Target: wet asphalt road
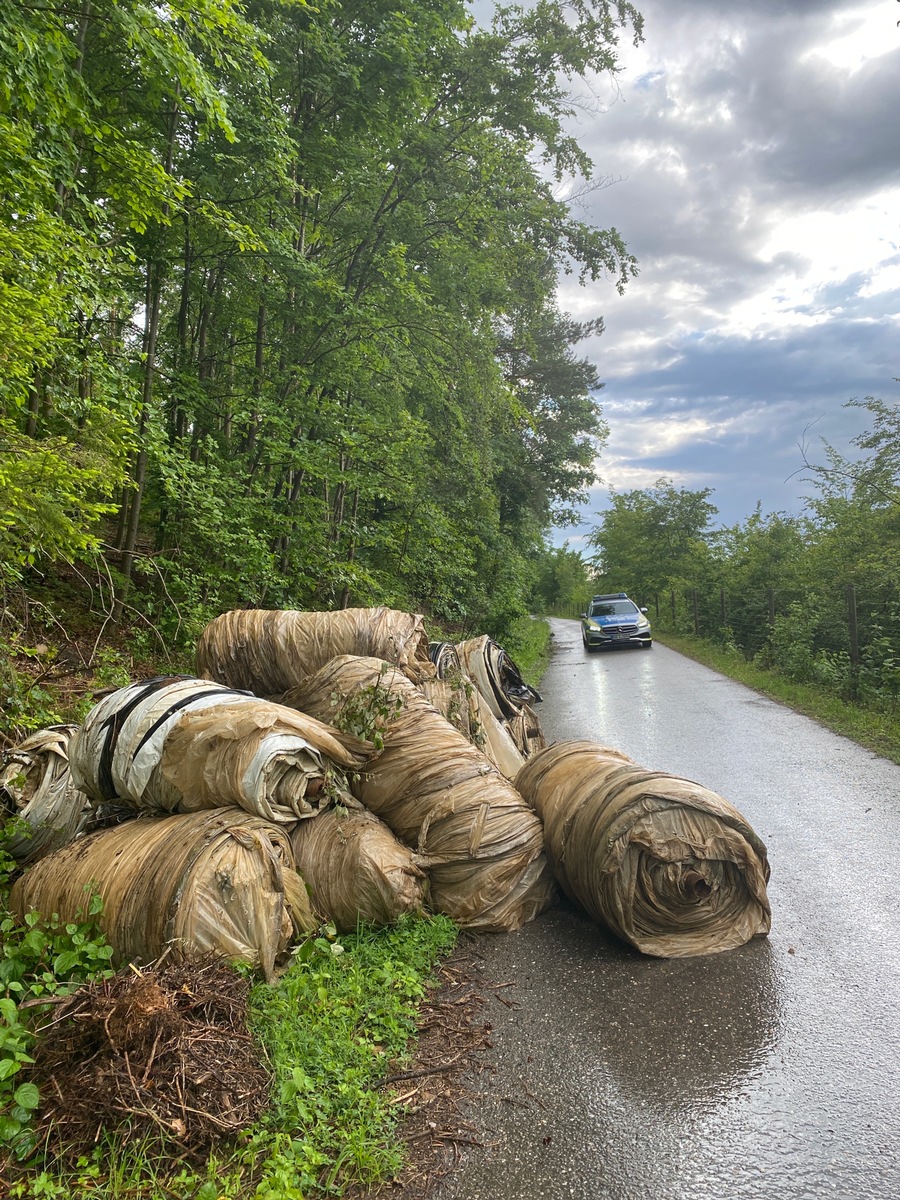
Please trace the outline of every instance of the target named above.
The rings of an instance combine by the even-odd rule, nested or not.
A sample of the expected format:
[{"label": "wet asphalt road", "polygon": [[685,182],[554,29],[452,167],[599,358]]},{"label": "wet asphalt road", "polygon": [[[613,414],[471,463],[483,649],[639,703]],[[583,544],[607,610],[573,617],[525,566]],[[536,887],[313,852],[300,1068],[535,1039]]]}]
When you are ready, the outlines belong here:
[{"label": "wet asphalt road", "polygon": [[554,910],[515,934],[481,939],[484,982],[516,986],[486,988],[492,1032],[491,1071],[472,1076],[476,1097],[464,1113],[488,1149],[474,1151],[437,1192],[439,1200],[820,1200],[898,1200],[900,1196],[900,905],[900,768],[664,647],[586,655],[576,621],[552,621],[556,651],[542,685],[541,721],[548,741],[587,737],[620,748],[644,766],[678,773],[715,789],[737,806],[767,843],[771,865],[772,934],[735,951],[705,958],[667,961],[641,958],[568,906]]}]

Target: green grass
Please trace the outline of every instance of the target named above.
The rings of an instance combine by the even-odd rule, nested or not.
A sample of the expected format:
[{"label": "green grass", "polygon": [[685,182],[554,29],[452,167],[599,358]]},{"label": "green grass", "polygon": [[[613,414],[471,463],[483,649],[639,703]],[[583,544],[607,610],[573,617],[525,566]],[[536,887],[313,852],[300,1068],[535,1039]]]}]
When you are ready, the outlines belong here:
[{"label": "green grass", "polygon": [[833,692],[814,685],[795,682],[745,659],[742,654],[698,638],[668,633],[660,634],[654,630],[656,640],[672,649],[812,718],[834,731],[895,762],[900,764],[900,713],[860,703],[852,703]]},{"label": "green grass", "polygon": [[341,1195],[354,1183],[369,1185],[392,1177],[401,1164],[403,1151],[396,1128],[400,1115],[389,1088],[380,1087],[392,1061],[403,1058],[415,1033],[417,1014],[437,964],[455,943],[457,928],[447,917],[406,917],[390,928],[360,931],[339,941],[324,935],[301,945],[289,970],[274,985],[258,984],[251,993],[252,1026],[268,1053],[274,1077],[271,1109],[234,1153],[215,1158],[199,1170],[178,1160],[157,1142],[135,1145],[124,1132],[108,1131],[100,1147],[65,1171],[36,1167],[10,1187],[10,1200],[91,1196],[98,1200],[299,1200]]},{"label": "green grass", "polygon": [[527,683],[537,686],[549,662],[550,656],[550,627],[545,619],[526,616],[518,619],[510,630],[503,647],[519,669]]}]

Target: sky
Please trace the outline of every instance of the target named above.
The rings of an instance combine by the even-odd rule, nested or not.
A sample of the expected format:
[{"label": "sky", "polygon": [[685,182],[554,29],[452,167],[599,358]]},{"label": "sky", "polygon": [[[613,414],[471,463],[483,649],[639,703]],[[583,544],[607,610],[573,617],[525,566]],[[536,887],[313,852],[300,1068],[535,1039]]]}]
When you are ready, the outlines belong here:
[{"label": "sky", "polygon": [[620,75],[579,84],[579,113],[571,128],[596,163],[595,188],[572,200],[578,217],[605,228],[615,225],[638,260],[640,274],[619,298],[611,280],[580,287],[571,276],[560,280],[560,307],[582,321],[602,315],[606,330],[576,348],[595,363],[605,384],[598,397],[611,434],[596,466],[600,477],[578,525],[555,531],[554,544],[580,550],[614,489],[648,488],[664,476],[681,488],[712,488],[720,525],[741,522],[760,502],[763,512],[801,513],[812,488],[804,479],[803,460],[823,462],[823,439],[852,454],[851,439],[867,428],[867,414],[845,403],[869,395],[900,402],[900,212],[900,4],[893,0],[751,0],[636,0],[645,17],[644,44],[635,50],[625,41]]}]

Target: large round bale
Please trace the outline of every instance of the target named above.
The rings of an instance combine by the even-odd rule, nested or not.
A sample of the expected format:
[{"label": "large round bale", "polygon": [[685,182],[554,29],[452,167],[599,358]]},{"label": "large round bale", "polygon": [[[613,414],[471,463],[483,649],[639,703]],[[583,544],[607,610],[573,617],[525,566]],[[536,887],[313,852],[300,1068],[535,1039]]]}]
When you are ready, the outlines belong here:
[{"label": "large round bale", "polygon": [[647,771],[620,753],[586,740],[557,743],[532,757],[517,776],[516,786],[544,821],[547,854],[557,879],[568,896],[583,905],[590,915],[644,953],[668,958],[709,954],[732,949],[769,932],[771,916],[766,890],[769,870],[765,846],[738,811],[723,798],[696,783],[664,773]]},{"label": "large round bale", "polygon": [[295,929],[308,932],[317,927],[303,882],[296,873],[290,840],[284,830],[233,808],[211,812],[184,814],[157,819],[143,818],[82,838],[40,861],[17,880],[10,894],[10,909],[20,921],[31,911],[58,915],[63,922],[75,921],[86,908],[90,892],[98,893],[104,903],[100,923],[120,963],[155,961],[167,948],[179,958],[194,958],[212,952],[259,967],[267,979],[273,978],[276,963],[285,955]]},{"label": "large round bale", "polygon": [[555,890],[543,851],[542,823],[512,786],[477,748],[466,740],[398,669],[377,659],[345,656],[333,660],[305,685],[280,698],[307,712],[369,737],[383,738],[383,752],[351,784],[357,798],[384,821],[399,838],[421,856],[429,877],[431,906],[469,928],[498,931],[514,930],[541,912],[554,900]]},{"label": "large round bale", "polygon": [[394,664],[414,683],[435,676],[436,670],[429,657],[429,645],[422,616],[382,607],[351,608],[330,612],[308,612],[292,610],[234,610],[217,617],[203,631],[196,652],[197,674],[268,697],[302,684],[332,658],[341,655],[373,656]]},{"label": "large round bale", "polygon": [[24,824],[4,841],[4,848],[20,863],[32,862],[70,843],[85,825],[90,815],[89,799],[76,785],[71,776],[69,761],[69,744],[77,727],[73,725],[54,725],[35,733],[4,754],[0,768],[0,811],[19,818]]},{"label": "large round bale", "polygon": [[170,677],[132,684],[105,697],[88,715],[69,747],[74,779],[97,805],[119,797],[141,812],[191,811],[236,806],[270,821],[287,823],[316,814],[326,801],[328,764],[355,771],[365,764],[373,747],[296,711],[206,680]]},{"label": "large round bale", "polygon": [[291,835],[296,864],[308,887],[317,913],[334,923],[340,932],[354,931],[360,922],[381,925],[391,924],[405,913],[420,911],[424,905],[427,879],[413,852],[399,841],[381,820],[353,801],[353,806],[340,805],[319,815],[315,821],[298,822]]}]

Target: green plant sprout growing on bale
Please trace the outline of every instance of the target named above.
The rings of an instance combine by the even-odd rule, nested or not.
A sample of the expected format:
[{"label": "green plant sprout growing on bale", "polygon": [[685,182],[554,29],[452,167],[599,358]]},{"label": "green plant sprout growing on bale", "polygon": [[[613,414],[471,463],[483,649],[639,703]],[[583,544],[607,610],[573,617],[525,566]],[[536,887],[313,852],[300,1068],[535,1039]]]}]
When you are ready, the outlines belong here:
[{"label": "green plant sprout growing on bale", "polygon": [[331,697],[331,706],[336,710],[333,715],[333,724],[342,731],[371,742],[379,752],[384,748],[384,732],[403,708],[402,696],[393,694],[388,686],[384,685],[384,677],[395,668],[385,662],[381,667],[379,680],[375,683],[361,688],[345,699],[336,694]]}]

